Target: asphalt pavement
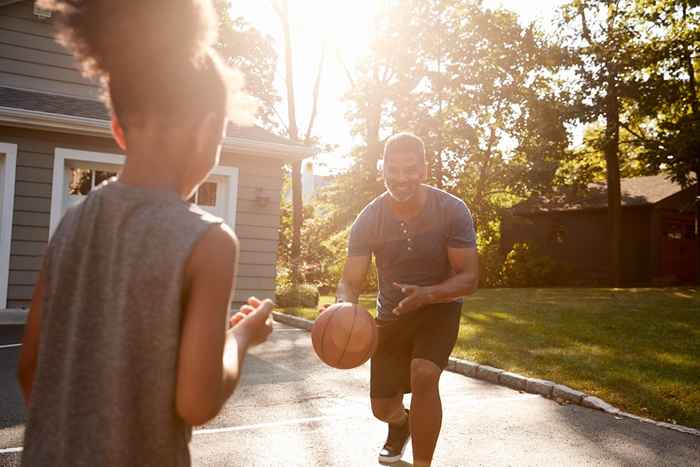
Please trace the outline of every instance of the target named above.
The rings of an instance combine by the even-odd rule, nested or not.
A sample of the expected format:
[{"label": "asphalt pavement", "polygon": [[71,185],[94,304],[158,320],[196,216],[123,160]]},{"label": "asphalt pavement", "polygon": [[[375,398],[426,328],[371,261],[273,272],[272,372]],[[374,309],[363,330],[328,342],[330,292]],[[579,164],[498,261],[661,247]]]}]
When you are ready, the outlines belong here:
[{"label": "asphalt pavement", "polygon": [[[324,366],[314,355],[308,332],[278,324],[269,342],[255,349],[247,359],[241,386],[216,419],[195,431],[191,445],[193,466],[377,466],[377,454],[386,436],[386,425],[372,418],[369,403],[369,364],[353,370],[337,370]],[[574,405],[562,405],[544,398],[446,372],[441,381],[444,410],[443,427],[433,466],[484,466],[700,466],[700,438]],[[18,347],[4,347],[19,342],[21,327],[0,326],[0,466],[19,466],[25,413],[14,377]],[[412,457],[409,448],[402,462],[396,466],[411,466]]]}]

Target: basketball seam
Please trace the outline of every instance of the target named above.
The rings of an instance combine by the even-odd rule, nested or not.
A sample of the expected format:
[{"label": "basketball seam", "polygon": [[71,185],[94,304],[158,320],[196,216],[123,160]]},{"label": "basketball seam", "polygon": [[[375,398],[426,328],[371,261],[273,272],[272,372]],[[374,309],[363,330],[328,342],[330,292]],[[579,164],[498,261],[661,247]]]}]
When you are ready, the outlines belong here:
[{"label": "basketball seam", "polygon": [[[325,336],[326,332],[330,325],[332,320],[335,317],[332,313],[323,329],[323,332],[321,336],[321,354],[325,356]],[[328,312],[329,310],[325,311]]]},{"label": "basketball seam", "polygon": [[340,365],[345,354],[347,349],[347,347],[352,337],[352,335],[357,315],[357,304],[354,304],[353,307],[354,312],[353,315],[353,321],[348,335],[347,340],[340,357],[339,358],[336,364],[336,365]]}]

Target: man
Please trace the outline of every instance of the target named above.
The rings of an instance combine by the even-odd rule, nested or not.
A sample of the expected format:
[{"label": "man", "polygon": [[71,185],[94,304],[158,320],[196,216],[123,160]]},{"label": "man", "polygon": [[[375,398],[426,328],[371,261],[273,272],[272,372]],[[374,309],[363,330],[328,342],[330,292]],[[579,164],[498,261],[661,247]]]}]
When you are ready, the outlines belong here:
[{"label": "man", "polygon": [[[377,300],[379,343],[371,362],[371,407],[376,418],[388,423],[388,437],[379,455],[379,461],[385,464],[399,462],[408,440],[412,438],[415,467],[430,466],[442,423],[442,409],[438,384],[458,335],[461,310],[461,297],[473,293],[478,283],[478,262],[473,221],[469,211],[463,201],[445,192],[423,184],[427,177],[424,144],[418,137],[408,133],[400,133],[390,138],[384,147],[383,173],[386,191],[366,206],[353,224],[349,240],[348,255],[336,300],[357,303],[373,254],[376,259],[379,288]],[[404,393],[412,393],[410,412],[403,407]]]}]

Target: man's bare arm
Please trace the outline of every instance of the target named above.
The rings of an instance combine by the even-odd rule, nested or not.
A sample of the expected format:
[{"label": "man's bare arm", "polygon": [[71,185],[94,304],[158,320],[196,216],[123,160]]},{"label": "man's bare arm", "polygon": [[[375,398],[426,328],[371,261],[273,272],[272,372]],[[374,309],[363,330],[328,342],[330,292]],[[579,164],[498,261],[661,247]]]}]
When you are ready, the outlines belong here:
[{"label": "man's bare arm", "polygon": [[351,256],[347,258],[344,268],[342,277],[337,288],[336,297],[338,301],[344,301],[354,303],[358,303],[359,297],[362,291],[370,264],[371,260],[371,256]]}]

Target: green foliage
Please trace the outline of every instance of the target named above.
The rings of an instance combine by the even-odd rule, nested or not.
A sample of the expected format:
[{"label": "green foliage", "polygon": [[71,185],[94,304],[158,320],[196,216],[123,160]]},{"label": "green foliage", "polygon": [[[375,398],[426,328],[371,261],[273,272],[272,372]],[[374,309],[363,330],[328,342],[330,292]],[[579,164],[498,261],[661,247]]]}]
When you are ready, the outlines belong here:
[{"label": "green foliage", "polygon": [[[563,6],[556,31],[547,35],[535,25],[523,26],[514,13],[468,0],[395,0],[382,2],[381,11],[374,20],[369,53],[358,64],[346,64],[350,83],[346,97],[350,130],[358,142],[349,155],[353,165],[338,176],[305,211],[301,251],[304,279],[326,290],[333,290],[343,269],[348,227],[365,205],[383,190],[376,164],[384,139],[396,131],[409,130],[424,138],[430,171],[428,183],[448,191],[465,200],[475,218],[479,240],[481,286],[559,284],[567,280],[567,268],[522,245],[505,257],[499,250],[499,220],[504,210],[531,196],[551,194],[560,186],[577,188],[606,181],[608,173],[630,177],[668,171],[681,183],[692,183],[700,169],[700,117],[697,86],[700,75],[700,13],[697,2],[666,0],[573,0]],[[280,272],[289,264],[289,207],[284,207],[280,238]],[[582,147],[572,148],[570,129],[575,124],[588,124]],[[369,288],[376,287],[376,276],[371,276]]]},{"label": "green foliage", "polygon": [[636,58],[639,65],[634,76],[635,83],[638,94],[628,103],[634,112],[627,125],[632,135],[631,141],[640,151],[640,157],[647,163],[657,169],[669,172],[675,180],[686,186],[697,180],[700,175],[700,83],[700,6],[697,1],[653,0],[637,0],[634,15],[637,28],[648,33],[640,37],[639,44],[640,52]]},{"label": "green foliage", "polygon": [[479,249],[479,288],[488,288],[501,287],[503,284],[503,272],[504,256],[501,252],[498,243],[491,243]]},{"label": "green foliage", "polygon": [[547,287],[565,285],[571,276],[571,268],[566,265],[559,263],[542,253],[537,251],[525,243],[516,243],[507,255],[501,271],[502,284],[507,287]]},{"label": "green foliage", "polygon": [[277,65],[277,56],[273,38],[262,33],[251,25],[243,17],[232,17],[230,13],[230,2],[223,0],[216,0],[216,6],[219,17],[219,40],[216,46],[229,65],[243,73],[246,85],[246,90],[260,101],[259,116],[261,125],[270,130],[279,130],[274,107],[280,100],[274,83]]},{"label": "green foliage", "polygon": [[[341,278],[347,254],[347,246],[350,224],[337,231],[332,216],[324,215],[324,205],[317,201],[305,207],[304,223],[302,227],[301,244],[301,271],[304,281],[315,285],[324,293],[330,293],[334,291]],[[279,237],[278,252],[277,281],[278,285],[291,284],[290,269],[291,221],[291,210],[288,204],[282,206],[282,217]],[[365,290],[371,291],[377,289],[377,277],[375,265],[369,269]]]},{"label": "green foliage", "polygon": [[288,307],[315,307],[318,305],[320,296],[318,288],[312,284],[301,284],[295,287],[290,283],[278,285],[275,295],[276,305],[283,308]]},{"label": "green foliage", "polygon": [[[605,157],[601,144],[604,140],[604,127],[597,123],[589,126],[585,129],[583,144],[578,148],[568,151],[567,156],[558,167],[555,177],[555,183],[560,186],[568,186],[585,187],[592,183],[606,183],[606,168]],[[637,147],[633,141],[634,137],[627,131],[623,129],[620,134],[622,151],[620,155],[620,176],[626,178],[649,175],[654,175],[658,173],[658,168],[649,163],[644,159],[641,149]]]},{"label": "green foliage", "polygon": [[342,226],[346,226],[381,189],[375,165],[383,137],[402,130],[413,131],[424,140],[430,171],[428,183],[448,191],[466,201],[476,221],[479,236],[493,237],[501,209],[513,205],[515,200],[549,190],[560,161],[566,159],[569,140],[566,126],[576,115],[570,90],[560,85],[559,71],[567,62],[565,50],[549,40],[536,26],[521,27],[516,14],[502,9],[488,9],[479,3],[463,0],[409,0],[384,3],[380,20],[375,25],[375,38],[368,55],[356,68],[347,97],[349,104],[348,118],[353,132],[364,140],[352,152],[354,163],[348,171],[340,176],[328,199]]}]

